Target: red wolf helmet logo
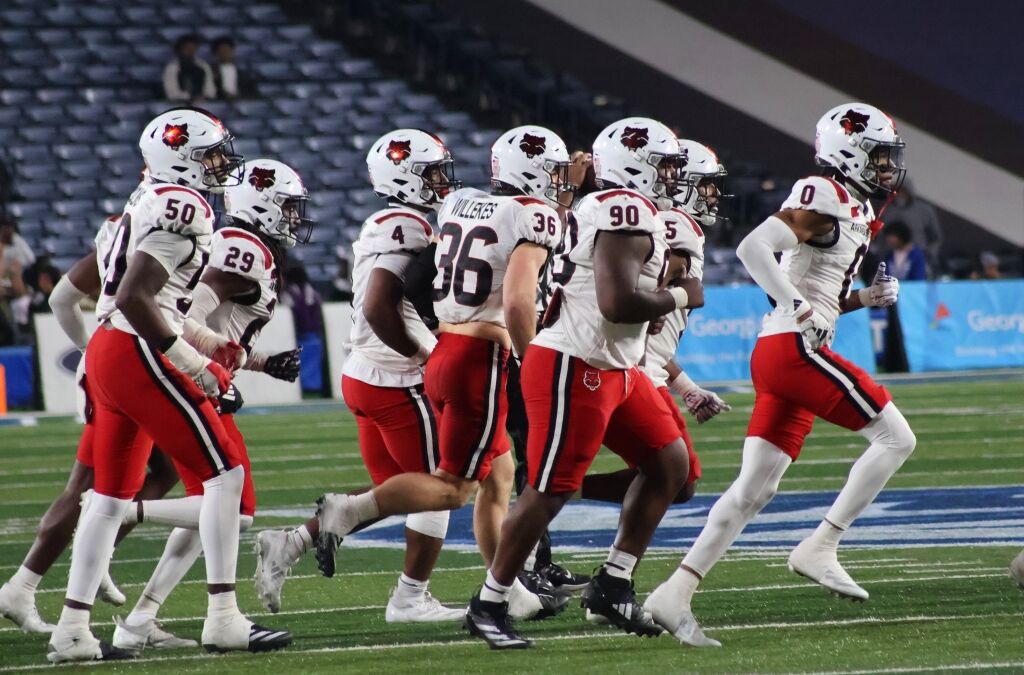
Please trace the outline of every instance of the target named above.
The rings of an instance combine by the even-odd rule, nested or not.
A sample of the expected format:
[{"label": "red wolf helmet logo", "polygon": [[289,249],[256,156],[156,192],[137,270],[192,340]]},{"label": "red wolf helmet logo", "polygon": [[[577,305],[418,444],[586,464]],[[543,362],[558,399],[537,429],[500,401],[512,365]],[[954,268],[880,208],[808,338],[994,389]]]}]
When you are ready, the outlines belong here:
[{"label": "red wolf helmet logo", "polygon": [[536,136],[525,133],[518,147],[525,153],[528,158],[532,158],[544,152],[546,148],[546,139],[541,136]]},{"label": "red wolf helmet logo", "polygon": [[840,124],[848,136],[854,133],[861,133],[865,131],[869,120],[869,115],[859,113],[851,109],[846,112],[840,120]]},{"label": "red wolf helmet logo", "polygon": [[411,154],[411,141],[407,140],[406,141],[392,140],[389,144],[386,153],[387,157],[396,165],[400,164],[404,160],[408,158]]},{"label": "red wolf helmet logo", "polygon": [[583,384],[591,391],[595,391],[600,387],[601,383],[600,372],[596,370],[585,369],[583,380]]},{"label": "red wolf helmet logo", "polygon": [[188,124],[184,123],[179,125],[166,124],[162,136],[163,143],[175,150],[179,149],[189,141]]},{"label": "red wolf helmet logo", "polygon": [[638,128],[626,127],[623,131],[620,140],[622,145],[632,150],[636,150],[645,147],[649,141],[648,128]]},{"label": "red wolf helmet logo", "polygon": [[249,182],[257,191],[261,192],[265,189],[272,187],[276,181],[276,170],[256,167],[253,167],[250,173]]}]

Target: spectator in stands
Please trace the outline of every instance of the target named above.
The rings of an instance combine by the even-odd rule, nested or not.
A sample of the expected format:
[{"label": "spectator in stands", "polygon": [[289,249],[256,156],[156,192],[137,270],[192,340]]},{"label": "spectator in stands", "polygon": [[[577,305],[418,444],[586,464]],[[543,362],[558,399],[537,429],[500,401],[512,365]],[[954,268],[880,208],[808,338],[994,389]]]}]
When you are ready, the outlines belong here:
[{"label": "spectator in stands", "polygon": [[0,346],[8,346],[16,343],[18,336],[12,303],[17,303],[25,294],[25,288],[22,276],[22,268],[19,262],[12,256],[7,256],[10,246],[4,244],[0,238]]},{"label": "spectator in stands", "polygon": [[49,300],[50,295],[61,276],[61,272],[52,262],[48,255],[41,255],[34,264],[24,270],[23,278],[30,301],[29,310],[30,314],[41,313],[50,313]]},{"label": "spectator in stands", "polygon": [[235,42],[230,36],[223,36],[214,40],[211,44],[211,51],[213,58],[212,68],[217,98],[228,100],[252,96],[254,88],[249,78],[243,71],[239,69],[235,61]]},{"label": "spectator in stands", "polygon": [[201,103],[205,99],[212,99],[217,95],[211,68],[207,63],[197,57],[199,41],[195,35],[184,35],[175,42],[175,58],[170,61],[164,69],[163,82],[165,95],[168,100],[186,102],[193,104]]},{"label": "spectator in stands", "polygon": [[1000,264],[998,256],[990,251],[984,251],[979,255],[980,270],[971,271],[971,279],[984,279],[986,280],[1003,278],[1000,268]]},{"label": "spectator in stands", "polygon": [[26,269],[36,261],[36,256],[27,242],[18,232],[17,224],[12,218],[8,217],[0,220],[0,249],[5,262],[9,264],[17,264],[20,270]]},{"label": "spectator in stands", "polygon": [[891,205],[885,210],[884,219],[889,222],[903,222],[909,229],[913,241],[923,248],[929,268],[935,273],[943,271],[941,251],[943,242],[943,234],[936,208],[917,197],[911,180],[907,179]]},{"label": "spectator in stands", "polygon": [[924,251],[913,242],[912,234],[908,226],[900,221],[895,221],[885,227],[885,241],[890,250],[885,259],[888,273],[901,281],[927,280],[927,263]]}]

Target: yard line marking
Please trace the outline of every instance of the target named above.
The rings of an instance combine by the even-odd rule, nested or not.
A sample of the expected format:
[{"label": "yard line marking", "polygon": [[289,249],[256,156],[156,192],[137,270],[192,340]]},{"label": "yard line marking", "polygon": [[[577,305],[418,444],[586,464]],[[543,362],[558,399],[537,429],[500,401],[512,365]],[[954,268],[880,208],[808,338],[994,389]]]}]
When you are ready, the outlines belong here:
[{"label": "yard line marking", "polygon": [[[956,566],[977,566],[982,564],[981,561],[968,561],[946,562],[941,561],[931,562],[913,562],[907,561],[906,563],[897,565],[883,564],[875,564],[880,563],[891,562],[891,560],[875,559],[877,560],[856,561],[844,562],[842,567],[863,569],[878,568],[898,569],[927,567],[944,568]],[[770,563],[765,567],[787,567],[789,563]]]},{"label": "yard line marking", "polygon": [[[850,619],[801,622],[778,622],[755,624],[741,624],[704,628],[709,631],[741,631],[745,630],[817,628],[823,626],[840,626],[854,624],[888,624],[945,621],[967,621],[979,619],[1024,617],[1023,613],[987,613],[966,615],[920,615],[897,617],[867,617]],[[309,649],[288,649],[283,655],[302,654],[323,654],[370,651],[415,649],[458,646],[481,645],[479,640],[458,639],[447,641],[424,641],[408,643],[357,645],[342,647],[325,647]],[[552,636],[534,637],[537,642],[594,639],[623,639],[636,640],[631,636],[609,630],[601,632],[576,633]],[[0,672],[48,669],[67,666],[75,667],[105,665],[103,661],[93,661],[57,665],[41,664],[1,667]],[[136,659],[128,663],[142,663],[170,661],[215,659],[219,656],[211,653]],[[339,610],[321,608],[308,613],[320,613]],[[862,671],[866,673],[883,672],[902,672],[897,671]],[[191,617],[186,620],[201,620],[206,617]],[[934,670],[940,667],[917,670]]]},{"label": "yard line marking", "polygon": [[822,671],[814,673],[808,673],[808,675],[869,675],[891,673],[905,673],[973,670],[986,670],[996,668],[1012,668],[1024,666],[1024,661],[1017,661],[1013,662],[974,662],[923,667],[898,667],[866,670]]},{"label": "yard line marking", "polygon": [[[1002,571],[998,573],[986,573],[963,575],[945,575],[921,577],[906,577],[863,580],[864,585],[901,583],[929,581],[1006,577],[1006,572]],[[815,587],[820,585],[810,580],[802,583],[780,584],[774,584],[757,586],[698,589],[697,593],[738,592],[743,592],[767,590],[778,590]]]}]

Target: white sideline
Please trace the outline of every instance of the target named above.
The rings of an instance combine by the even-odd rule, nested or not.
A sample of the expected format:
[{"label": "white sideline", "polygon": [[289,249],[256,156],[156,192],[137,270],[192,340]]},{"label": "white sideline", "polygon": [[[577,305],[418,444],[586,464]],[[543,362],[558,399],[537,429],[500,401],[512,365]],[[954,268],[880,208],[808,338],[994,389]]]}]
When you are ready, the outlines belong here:
[{"label": "white sideline", "polygon": [[[794,629],[861,624],[887,624],[944,621],[968,621],[978,619],[1024,617],[1022,613],[992,613],[963,615],[915,615],[899,617],[867,617],[851,619],[801,622],[778,622],[754,624],[739,624],[705,628],[708,632],[774,629]],[[356,645],[344,647],[327,647],[311,649],[288,649],[282,654],[318,654],[429,648],[459,646],[480,645],[480,641],[462,639],[447,641],[424,641],[412,643],[365,645]],[[636,638],[619,633],[608,632],[581,633],[539,637],[533,638],[539,642],[594,639]],[[152,658],[141,658],[124,664],[180,660],[196,660],[218,658],[216,654],[193,654]],[[0,667],[0,672],[47,669],[56,667],[50,664]],[[61,664],[57,667],[105,665],[102,661],[67,664]],[[322,613],[340,609],[299,610],[293,614]],[[915,670],[869,670],[860,673],[915,672]],[[975,664],[954,664],[947,669],[962,669]],[[1001,667],[997,664],[978,664],[978,667]],[[201,620],[206,617],[191,617],[183,620]],[[916,670],[938,670],[942,666]]]}]

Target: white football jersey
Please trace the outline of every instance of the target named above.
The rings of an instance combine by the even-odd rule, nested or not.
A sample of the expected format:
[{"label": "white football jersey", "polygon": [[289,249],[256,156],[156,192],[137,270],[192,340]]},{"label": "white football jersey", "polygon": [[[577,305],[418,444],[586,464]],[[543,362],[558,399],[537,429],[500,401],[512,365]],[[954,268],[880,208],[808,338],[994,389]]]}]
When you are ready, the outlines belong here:
[{"label": "white football jersey", "polygon": [[522,243],[533,243],[552,251],[557,245],[562,225],[558,214],[538,198],[526,196],[495,196],[474,188],[464,188],[446,196],[438,216],[439,241],[435,255],[437,270],[433,290],[435,313],[440,321],[455,324],[481,320],[506,328],[503,307],[503,282],[508,263],[516,247]]},{"label": "white football jersey", "polygon": [[[372,271],[377,268],[387,269],[404,281],[405,269],[412,260],[430,244],[432,228],[422,214],[409,208],[389,207],[374,213],[363,223],[358,239],[352,244],[355,257],[353,271],[353,315],[349,347],[350,354],[343,367],[344,374],[369,384],[386,387],[409,387],[423,382],[422,366],[385,345],[373,331],[362,312],[365,295]],[[432,350],[437,340],[427,327],[410,301],[403,298],[401,308],[402,316],[409,334],[425,347]]]},{"label": "white football jersey", "polygon": [[262,329],[272,318],[278,299],[280,275],[270,248],[253,232],[235,227],[224,227],[213,234],[209,267],[241,276],[256,283],[251,293],[223,303],[207,317],[206,325],[215,332],[237,343],[250,353]]},{"label": "white football jersey", "polygon": [[144,182],[139,185],[126,204],[114,242],[101,264],[105,269],[96,314],[100,322],[109,321],[117,329],[134,334],[134,330],[115,304],[117,290],[131,259],[138,250],[144,252],[159,262],[168,273],[168,279],[155,298],[167,324],[176,335],[182,334],[185,313],[191,305],[192,291],[198,283],[209,257],[211,236],[213,232],[214,212],[203,196],[193,189],[174,185]]},{"label": "white football jersey", "polygon": [[[870,224],[875,218],[870,202],[859,202],[840,183],[825,177],[815,176],[798,180],[781,209],[799,209],[813,211],[834,218],[834,229],[826,235],[810,240],[782,253],[780,265],[790,281],[815,310],[834,326],[840,312],[840,300],[849,296],[863,258],[867,251],[872,237]],[[764,317],[761,335],[768,335],[799,330],[791,307],[776,307]]]},{"label": "white football jersey", "polygon": [[[642,369],[654,383],[657,388],[667,386],[668,373],[665,368],[666,364],[673,360],[680,341],[686,329],[689,309],[678,309],[666,316],[665,324],[659,334],[648,336],[644,360]],[[702,279],[704,264],[704,250],[705,236],[698,223],[683,211],[675,208],[659,213],[665,226],[665,235],[668,246],[671,250],[684,250],[690,257],[689,277]]]},{"label": "white football jersey", "polygon": [[99,277],[102,281],[106,274],[108,261],[112,256],[111,251],[115,242],[121,222],[121,215],[107,217],[101,224],[94,239],[94,243]]},{"label": "white football jersey", "polygon": [[598,306],[594,276],[594,244],[598,231],[640,233],[650,237],[651,249],[636,286],[644,290],[655,290],[660,284],[667,269],[668,251],[664,225],[655,206],[639,193],[625,189],[612,189],[593,193],[583,198],[576,207],[574,216],[567,224],[561,258],[554,266],[553,279],[557,283],[545,320],[545,329],[539,332],[533,343],[575,356],[600,369],[627,369],[639,364],[644,352],[647,322],[636,324],[611,323],[602,315]]}]

